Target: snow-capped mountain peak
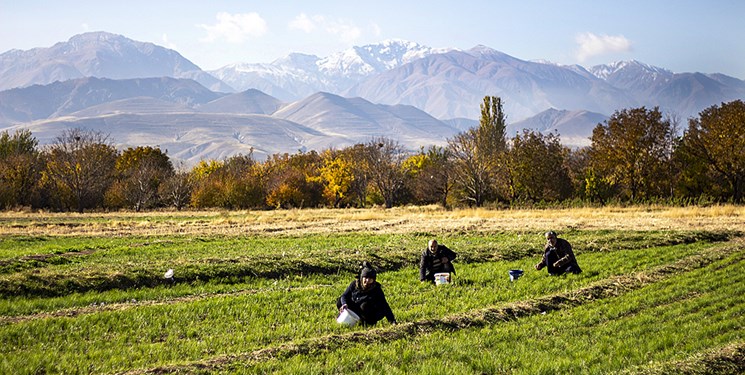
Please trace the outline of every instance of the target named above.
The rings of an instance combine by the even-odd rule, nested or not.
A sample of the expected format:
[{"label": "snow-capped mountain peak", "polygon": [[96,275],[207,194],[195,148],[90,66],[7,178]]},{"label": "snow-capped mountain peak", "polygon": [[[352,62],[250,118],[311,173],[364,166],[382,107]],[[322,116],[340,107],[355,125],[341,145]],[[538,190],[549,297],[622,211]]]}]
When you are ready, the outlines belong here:
[{"label": "snow-capped mountain peak", "polygon": [[390,39],[377,43],[353,47],[322,58],[312,55],[294,53],[267,64],[234,64],[209,72],[238,90],[257,88],[280,99],[289,101],[299,99],[318,91],[342,92],[365,78],[391,70],[413,61],[432,54],[441,53],[451,49],[436,49],[400,39]]},{"label": "snow-capped mountain peak", "polygon": [[388,39],[379,43],[350,48],[346,50],[332,54],[318,61],[319,71],[331,76],[350,75],[367,76],[374,73],[378,73],[395,68],[412,61],[432,54],[447,51],[446,49],[436,49],[413,42],[397,39]]},{"label": "snow-capped mountain peak", "polygon": [[613,63],[593,66],[589,70],[592,74],[601,79],[606,80],[613,75],[623,71],[633,71],[637,74],[641,73],[656,76],[663,76],[672,75],[672,72],[666,69],[658,67],[634,60],[629,60],[625,61],[618,61]]}]

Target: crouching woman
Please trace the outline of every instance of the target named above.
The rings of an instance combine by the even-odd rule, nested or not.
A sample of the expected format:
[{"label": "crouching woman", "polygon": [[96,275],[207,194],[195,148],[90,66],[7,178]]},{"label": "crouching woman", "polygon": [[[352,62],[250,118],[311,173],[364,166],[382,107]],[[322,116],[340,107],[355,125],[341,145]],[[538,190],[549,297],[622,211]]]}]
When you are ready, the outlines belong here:
[{"label": "crouching woman", "polygon": [[368,326],[374,325],[385,317],[390,324],[396,324],[396,320],[383,292],[381,284],[376,281],[376,271],[370,267],[365,267],[362,270],[358,279],[353,281],[346,289],[342,295],[337,299],[336,303],[340,313],[346,309],[349,309],[360,317],[361,324]]}]

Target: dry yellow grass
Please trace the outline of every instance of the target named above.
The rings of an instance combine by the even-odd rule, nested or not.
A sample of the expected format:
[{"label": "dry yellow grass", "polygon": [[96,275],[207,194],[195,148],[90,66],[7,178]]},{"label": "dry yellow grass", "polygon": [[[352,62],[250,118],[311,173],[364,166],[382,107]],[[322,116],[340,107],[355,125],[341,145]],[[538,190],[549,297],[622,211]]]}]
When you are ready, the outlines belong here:
[{"label": "dry yellow grass", "polygon": [[745,207],[729,205],[704,207],[675,207],[653,206],[582,208],[542,210],[532,209],[509,210],[469,209],[445,210],[436,206],[360,209],[320,209],[253,211],[217,211],[92,213],[88,214],[13,212],[0,213],[0,235],[167,235],[172,234],[195,235],[242,235],[247,234],[280,235],[299,235],[313,233],[373,232],[388,233],[479,231],[523,230],[528,231],[579,229],[654,230],[742,230],[745,226]]}]

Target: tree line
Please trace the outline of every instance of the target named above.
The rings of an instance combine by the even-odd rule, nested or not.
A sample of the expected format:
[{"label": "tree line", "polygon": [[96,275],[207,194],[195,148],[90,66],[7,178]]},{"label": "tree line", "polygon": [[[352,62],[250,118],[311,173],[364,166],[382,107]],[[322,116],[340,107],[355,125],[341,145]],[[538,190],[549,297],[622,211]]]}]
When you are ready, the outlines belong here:
[{"label": "tree line", "polygon": [[106,134],[78,128],[64,130],[51,144],[41,147],[28,129],[0,133],[0,208],[5,209],[29,208],[65,211],[177,208],[269,209],[274,208],[395,206],[413,204],[437,204],[447,207],[514,206],[578,202],[594,204],[652,202],[742,202],[745,171],[745,102],[738,100],[711,106],[689,121],[680,136],[680,120],[673,115],[663,115],[658,107],[621,109],[593,129],[590,146],[572,150],[561,144],[559,135],[525,130],[508,139],[501,97],[487,96],[482,99],[480,125],[448,138],[446,146],[431,146],[412,153],[390,138],[381,137],[345,148],[272,155],[264,161],[256,161],[251,153],[218,160],[203,160],[191,169],[175,168],[168,155],[157,147],[141,146],[118,151]]}]

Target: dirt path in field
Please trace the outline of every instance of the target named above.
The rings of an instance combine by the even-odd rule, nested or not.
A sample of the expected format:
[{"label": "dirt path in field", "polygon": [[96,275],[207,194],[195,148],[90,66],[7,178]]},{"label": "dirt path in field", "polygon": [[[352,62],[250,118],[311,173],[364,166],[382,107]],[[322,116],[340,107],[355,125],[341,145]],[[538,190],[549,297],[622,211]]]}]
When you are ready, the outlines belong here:
[{"label": "dirt path in field", "polygon": [[613,207],[537,210],[503,210],[471,209],[447,210],[431,206],[384,209],[324,209],[214,212],[210,211],[184,212],[73,214],[0,213],[0,235],[121,236],[184,235],[302,235],[316,233],[338,233],[353,232],[398,233],[424,232],[437,233],[472,231],[533,231],[577,229],[644,230],[740,230],[745,227],[745,206],[681,207]]},{"label": "dirt path in field", "polygon": [[440,330],[455,330],[488,326],[546,312],[570,308],[597,300],[621,295],[684,272],[701,268],[735,254],[739,255],[729,261],[733,264],[745,261],[745,241],[741,238],[709,252],[688,257],[672,263],[641,272],[609,278],[580,289],[529,300],[511,303],[449,316],[444,318],[404,323],[388,327],[320,337],[313,337],[244,353],[214,358],[181,365],[167,366],[131,371],[125,374],[154,374],[201,371],[212,372],[226,369],[230,364],[237,363],[248,365],[268,360],[280,360],[303,354],[341,349],[361,342],[370,343],[381,343],[425,334]]}]

